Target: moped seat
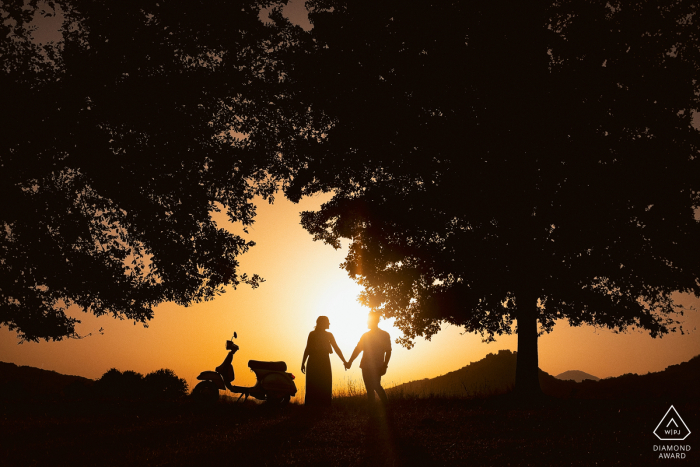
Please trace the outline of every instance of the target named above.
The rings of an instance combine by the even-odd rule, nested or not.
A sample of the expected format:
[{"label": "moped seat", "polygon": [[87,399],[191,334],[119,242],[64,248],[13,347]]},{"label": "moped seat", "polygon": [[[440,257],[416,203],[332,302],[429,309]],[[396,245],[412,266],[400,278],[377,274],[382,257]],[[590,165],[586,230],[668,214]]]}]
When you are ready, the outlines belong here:
[{"label": "moped seat", "polygon": [[255,370],[282,371],[287,371],[287,366],[284,361],[270,362],[265,361],[249,360],[248,365],[250,369]]}]

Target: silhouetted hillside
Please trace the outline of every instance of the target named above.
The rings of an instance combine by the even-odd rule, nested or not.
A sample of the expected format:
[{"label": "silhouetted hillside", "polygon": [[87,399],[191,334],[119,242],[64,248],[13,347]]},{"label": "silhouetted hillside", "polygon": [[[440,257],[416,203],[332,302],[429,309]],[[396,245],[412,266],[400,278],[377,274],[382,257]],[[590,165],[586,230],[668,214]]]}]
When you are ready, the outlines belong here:
[{"label": "silhouetted hillside", "polygon": [[599,381],[600,378],[578,370],[570,370],[559,374],[554,377],[560,380],[572,380],[576,382],[580,382],[584,380],[588,380]]},{"label": "silhouetted hillside", "polygon": [[[544,393],[555,397],[593,399],[679,397],[687,398],[696,397],[697,389],[700,385],[700,355],[684,363],[669,366],[663,371],[644,375],[626,374],[618,377],[599,380],[586,379],[581,382],[558,379],[540,369],[540,383]],[[395,387],[389,390],[424,396],[436,395],[465,397],[505,393],[514,388],[517,353],[502,349],[497,354],[490,353],[482,360],[474,362],[460,369],[435,378],[409,382]]]},{"label": "silhouetted hillside", "polygon": [[0,362],[0,399],[17,399],[40,396],[44,397],[58,395],[73,396],[80,397],[95,381],[80,376],[66,375],[51,371],[28,366],[18,366],[12,363]]},{"label": "silhouetted hillside", "polygon": [[667,367],[664,371],[644,374],[646,375],[625,374],[618,377],[602,379],[598,381],[585,380],[580,383],[569,381],[558,381],[562,384],[553,386],[550,393],[557,396],[590,399],[642,398],[674,398],[697,399],[697,389],[700,385],[700,354],[685,362]]},{"label": "silhouetted hillside", "polygon": [[[517,359],[517,353],[509,350],[501,350],[496,354],[490,353],[483,359],[472,363],[460,369],[435,378],[415,381],[398,386],[392,389],[422,396],[432,395],[453,396],[467,396],[499,394],[508,392],[515,386],[515,375]],[[540,383],[544,393],[557,393],[557,385],[560,381],[540,369]]]},{"label": "silhouetted hillside", "polygon": [[402,391],[423,396],[433,395],[456,396],[467,396],[503,393],[508,391],[514,387],[517,353],[509,350],[501,350],[496,354],[489,353],[484,359],[470,364],[460,369],[435,378],[409,382],[395,387],[390,391]]}]

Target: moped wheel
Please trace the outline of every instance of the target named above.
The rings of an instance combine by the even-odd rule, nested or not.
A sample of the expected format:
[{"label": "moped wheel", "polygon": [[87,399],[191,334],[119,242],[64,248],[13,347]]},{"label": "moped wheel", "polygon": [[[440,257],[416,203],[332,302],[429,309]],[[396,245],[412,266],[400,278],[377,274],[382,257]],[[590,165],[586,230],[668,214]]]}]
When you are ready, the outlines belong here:
[{"label": "moped wheel", "polygon": [[192,395],[195,400],[200,403],[209,405],[217,402],[219,397],[219,390],[215,383],[211,381],[202,381],[196,385],[192,392]]}]

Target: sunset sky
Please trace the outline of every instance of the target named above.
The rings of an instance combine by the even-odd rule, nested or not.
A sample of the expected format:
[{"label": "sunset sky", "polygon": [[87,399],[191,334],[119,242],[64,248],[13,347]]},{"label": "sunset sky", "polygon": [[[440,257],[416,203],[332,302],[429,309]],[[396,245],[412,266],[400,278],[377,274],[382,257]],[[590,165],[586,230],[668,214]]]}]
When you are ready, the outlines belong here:
[{"label": "sunset sky", "polygon": [[[317,209],[325,199],[320,197],[307,199],[296,205],[279,196],[274,204],[260,203],[256,221],[248,236],[258,244],[241,258],[241,271],[261,274],[267,280],[256,291],[244,286],[226,293],[212,301],[185,307],[169,304],[160,305],[148,327],[107,317],[96,318],[76,311],[83,323],[77,328],[81,335],[92,334],[80,340],[18,344],[15,334],[4,328],[0,331],[0,360],[95,379],[111,368],[136,371],[145,374],[161,368],[170,368],[193,387],[200,371],[214,369],[226,357],[225,342],[236,330],[240,349],[234,359],[237,385],[253,385],[255,375],[246,367],[249,359],[286,361],[300,389],[304,386],[304,377],[299,370],[307,336],[319,315],[327,315],[338,344],[348,359],[366,325],[367,312],[355,300],[359,288],[339,266],[346,254],[347,244],[340,251],[314,240],[299,224],[299,211]],[[657,340],[638,332],[619,334],[586,326],[572,328],[563,322],[539,339],[540,368],[553,375],[576,368],[599,377],[660,371],[667,366],[685,361],[700,353],[699,314],[691,311],[684,318],[685,336],[677,332]],[[418,379],[435,377],[460,368],[500,349],[517,350],[517,335],[503,336],[494,343],[483,344],[479,335],[461,334],[458,328],[446,327],[430,341],[419,339],[413,349],[407,350],[396,344],[385,382],[389,386]],[[331,359],[335,385],[344,386],[348,380],[361,383],[361,373],[357,365],[345,372],[339,359],[334,354]],[[386,321],[379,324],[395,338],[401,334]],[[689,306],[700,307],[700,300],[688,298],[682,302]]]},{"label": "sunset sky", "polygon": [[[258,244],[240,258],[242,272],[260,274],[266,281],[256,291],[244,286],[235,291],[229,287],[226,293],[212,301],[184,307],[170,303],[159,306],[147,328],[129,321],[120,321],[108,316],[97,318],[74,309],[72,314],[83,321],[77,328],[83,339],[69,339],[59,342],[24,343],[20,345],[14,332],[0,327],[0,360],[95,379],[111,368],[136,371],[145,374],[163,368],[170,368],[194,387],[199,372],[214,369],[226,357],[225,342],[236,330],[240,349],[233,361],[238,385],[254,385],[254,375],[247,367],[248,359],[285,361],[301,390],[305,383],[299,368],[307,337],[320,314],[330,318],[330,330],[347,359],[366,327],[367,311],[355,301],[360,289],[339,266],[347,253],[347,242],[339,251],[314,240],[300,225],[300,211],[318,209],[330,196],[305,199],[299,204],[290,203],[280,194],[273,205],[259,199],[256,221],[246,238]],[[579,370],[603,378],[629,373],[656,372],[700,354],[699,314],[700,298],[679,295],[679,300],[689,311],[683,318],[684,336],[679,332],[655,339],[639,331],[620,334],[587,326],[571,328],[564,322],[559,322],[551,333],[539,338],[539,361],[541,369],[553,375],[569,370]],[[430,341],[417,340],[414,349],[408,350],[394,343],[394,351],[384,383],[390,386],[418,379],[435,377],[460,368],[501,349],[517,350],[517,335],[502,336],[493,343],[483,344],[479,335],[461,333],[459,328],[447,326]],[[362,379],[358,365],[346,373],[339,358],[333,354],[331,360],[335,385],[344,386],[349,380],[360,383]],[[303,0],[290,3],[285,13],[296,22],[304,23]],[[388,321],[381,321],[380,327],[390,332],[394,339],[401,335]],[[227,222],[224,214],[215,216],[222,226]],[[236,226],[228,225],[238,233]]]}]

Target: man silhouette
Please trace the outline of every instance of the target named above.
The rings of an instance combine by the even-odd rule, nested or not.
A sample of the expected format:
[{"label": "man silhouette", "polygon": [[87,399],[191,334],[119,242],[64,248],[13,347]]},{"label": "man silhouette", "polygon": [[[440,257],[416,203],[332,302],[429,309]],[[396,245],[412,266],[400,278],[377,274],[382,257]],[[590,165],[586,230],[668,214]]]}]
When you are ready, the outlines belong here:
[{"label": "man silhouette", "polygon": [[346,369],[350,369],[352,362],[356,359],[360,352],[363,352],[360,366],[367,393],[370,408],[374,408],[374,392],[376,392],[383,404],[387,404],[387,397],[385,392],[381,385],[381,377],[386,373],[391,355],[391,342],[389,333],[378,328],[380,318],[380,314],[372,311],[369,315],[367,324],[369,331],[363,334],[359,342],[353,352],[349,360],[345,365]]}]

